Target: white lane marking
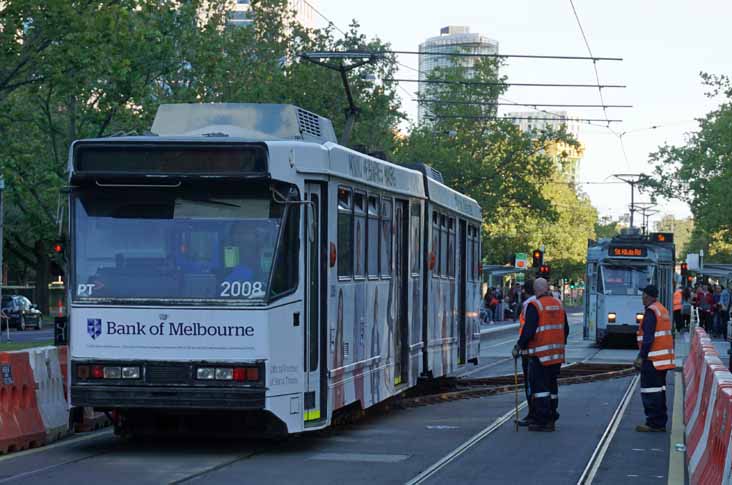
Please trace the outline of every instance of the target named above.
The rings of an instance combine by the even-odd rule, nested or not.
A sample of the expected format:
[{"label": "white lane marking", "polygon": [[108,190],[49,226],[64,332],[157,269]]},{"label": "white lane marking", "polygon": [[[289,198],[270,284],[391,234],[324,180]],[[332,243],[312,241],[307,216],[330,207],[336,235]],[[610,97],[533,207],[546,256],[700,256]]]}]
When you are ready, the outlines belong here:
[{"label": "white lane marking", "polygon": [[53,449],[70,445],[81,442],[103,437],[104,436],[112,434],[112,429],[99,430],[88,435],[80,436],[60,441],[52,444],[37,448],[16,452],[0,457],[0,462],[19,458],[33,454],[47,451]]},{"label": "white lane marking", "polygon": [[481,349],[485,348],[489,348],[496,347],[506,344],[507,343],[514,342],[517,340],[514,338],[507,340],[490,345],[485,346],[481,345]]},{"label": "white lane marking", "polygon": [[633,376],[633,378],[619,404],[611,418],[606,428],[576,485],[583,485],[592,483],[607,451],[633,395],[633,393],[639,382],[639,375]]},{"label": "white lane marking", "polygon": [[[488,426],[446,455],[438,461],[418,475],[407,482],[406,485],[416,485],[424,482],[436,473],[458,457],[477,444],[482,440],[495,431],[502,425],[513,417],[516,412],[515,408],[512,409],[497,419]],[[518,406],[519,411],[527,406],[527,402],[525,401]]]}]

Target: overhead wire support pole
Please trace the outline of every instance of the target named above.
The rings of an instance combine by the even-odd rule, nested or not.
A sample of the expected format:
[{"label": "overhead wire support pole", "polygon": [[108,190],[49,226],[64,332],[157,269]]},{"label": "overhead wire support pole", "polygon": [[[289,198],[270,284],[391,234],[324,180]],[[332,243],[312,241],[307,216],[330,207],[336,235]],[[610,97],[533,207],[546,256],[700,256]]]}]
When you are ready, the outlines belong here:
[{"label": "overhead wire support pole", "polygon": [[[634,214],[636,205],[634,200],[635,186],[646,176],[643,174],[614,174],[612,176],[630,185],[631,187],[631,194],[630,217],[630,228],[632,229],[634,226]],[[612,120],[607,120],[608,124]]]},{"label": "overhead wire support pole", "polygon": [[[348,72],[359,67],[376,62],[378,60],[378,56],[368,52],[352,51],[354,52],[308,52],[299,54],[301,58],[320,66],[339,72],[342,80],[348,103],[348,107],[346,110],[346,121],[341,139],[341,144],[348,147],[353,127],[360,110],[356,105],[352,95],[347,75]],[[341,61],[337,63],[327,62],[322,59],[330,60],[335,59]],[[348,65],[343,61],[351,61]]]}]

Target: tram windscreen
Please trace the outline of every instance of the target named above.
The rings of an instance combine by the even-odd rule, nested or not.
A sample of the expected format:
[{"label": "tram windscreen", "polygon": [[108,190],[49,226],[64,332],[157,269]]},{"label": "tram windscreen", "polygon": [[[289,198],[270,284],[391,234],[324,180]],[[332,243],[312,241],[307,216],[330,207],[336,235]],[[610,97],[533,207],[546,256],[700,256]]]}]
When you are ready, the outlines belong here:
[{"label": "tram windscreen", "polygon": [[603,287],[605,295],[640,295],[642,288],[651,283],[653,276],[651,267],[643,266],[602,266]]},{"label": "tram windscreen", "polygon": [[274,201],[268,189],[249,196],[222,194],[191,195],[183,193],[139,191],[133,193],[111,190],[82,193],[74,198],[74,298],[78,300],[92,299],[175,300],[212,300],[251,301],[262,300],[280,291],[294,280],[296,285],[297,259],[297,240],[299,206],[291,204],[286,229],[282,230],[286,211],[285,206]]}]

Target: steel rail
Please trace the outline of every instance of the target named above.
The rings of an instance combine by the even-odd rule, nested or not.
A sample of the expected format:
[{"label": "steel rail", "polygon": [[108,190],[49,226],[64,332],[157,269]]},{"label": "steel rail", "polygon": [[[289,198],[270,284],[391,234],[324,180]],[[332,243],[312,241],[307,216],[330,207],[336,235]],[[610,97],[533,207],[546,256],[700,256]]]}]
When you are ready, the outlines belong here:
[{"label": "steel rail", "polygon": [[639,375],[636,375],[631,381],[623,397],[619,403],[608,424],[608,425],[599,441],[576,485],[588,485],[592,483],[616,432],[635,390],[639,381]]},{"label": "steel rail", "polygon": [[[425,470],[407,482],[406,485],[417,485],[423,483],[457,458],[476,445],[499,428],[513,417],[516,410],[512,407],[510,410],[498,418],[492,423],[449,453]],[[518,407],[519,411],[527,406],[527,402],[523,401]]]}]

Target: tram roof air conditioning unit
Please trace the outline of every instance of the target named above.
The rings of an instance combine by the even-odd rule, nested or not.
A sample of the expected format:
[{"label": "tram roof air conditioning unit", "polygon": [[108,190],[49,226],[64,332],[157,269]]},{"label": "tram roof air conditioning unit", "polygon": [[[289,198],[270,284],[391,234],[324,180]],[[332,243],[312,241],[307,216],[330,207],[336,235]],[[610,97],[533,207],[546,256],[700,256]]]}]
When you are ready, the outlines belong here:
[{"label": "tram roof air conditioning unit", "polygon": [[248,103],[214,103],[210,104],[164,104],[159,106],[151,131],[161,136],[225,136],[245,138],[258,141],[291,140],[310,141],[320,143],[337,142],[332,122],[328,119],[293,105]]}]

